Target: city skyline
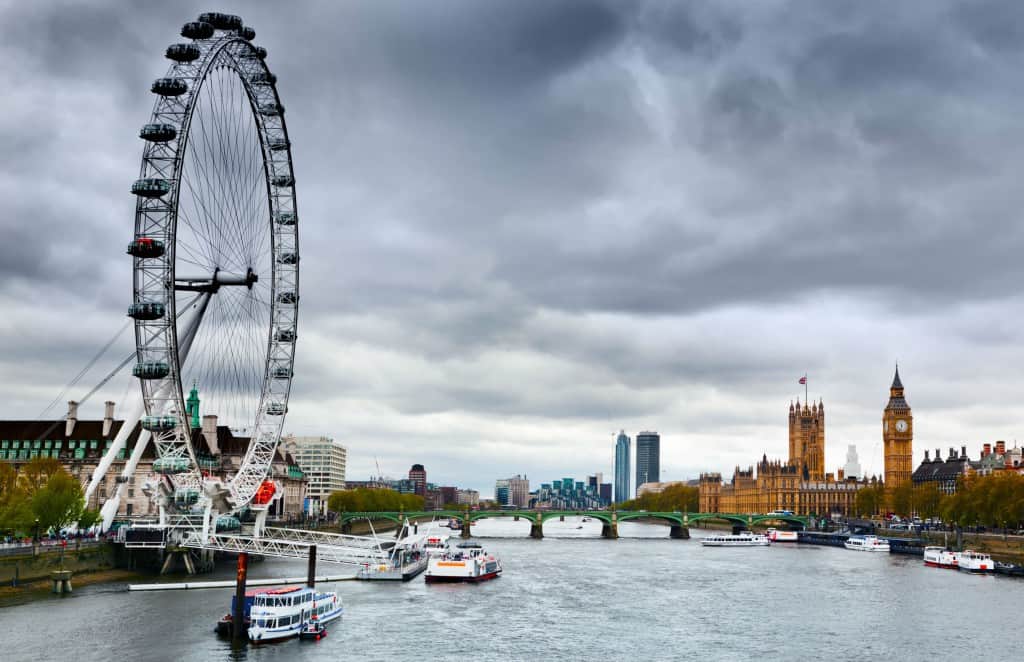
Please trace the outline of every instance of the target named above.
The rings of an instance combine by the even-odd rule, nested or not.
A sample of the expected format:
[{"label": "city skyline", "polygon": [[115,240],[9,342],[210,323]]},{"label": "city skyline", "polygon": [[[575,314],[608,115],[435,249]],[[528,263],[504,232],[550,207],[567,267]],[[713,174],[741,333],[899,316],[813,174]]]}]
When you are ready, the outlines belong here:
[{"label": "city skyline", "polygon": [[[302,221],[302,295],[294,384],[284,434],[333,437],[350,449],[349,476],[373,476],[377,461],[394,476],[421,461],[442,484],[465,485],[488,493],[499,475],[556,476],[615,471],[610,431],[662,431],[662,479],[680,479],[748,464],[752,454],[786,455],[786,427],[778,408],[804,394],[795,379],[808,373],[811,399],[828,403],[827,472],[837,469],[848,445],[856,444],[865,475],[883,470],[879,410],[895,361],[914,390],[915,467],[927,449],[1016,440],[1024,418],[1024,389],[1012,367],[1023,363],[1016,220],[1024,195],[1019,189],[1018,123],[1024,96],[1012,80],[1024,57],[1000,26],[1019,24],[1021,10],[1011,3],[962,6],[938,1],[802,6],[798,18],[774,5],[635,3],[458,3],[434,16],[369,2],[311,5],[322,20],[281,14],[275,3],[224,3],[258,27],[288,106]],[[167,69],[160,57],[141,56],[177,40],[181,17],[209,9],[193,1],[126,14],[118,3],[85,6],[11,5],[0,22],[7,87],[34,91],[10,97],[0,127],[9,149],[2,177],[9,194],[1,248],[0,419],[57,417],[132,349],[125,333],[79,387],[62,394],[69,381],[120,328],[132,293],[130,260],[126,260],[141,147],[137,132],[151,111],[150,83]],[[127,376],[113,380],[81,409],[97,419],[107,398],[123,408],[138,385]],[[56,59],[43,35],[72,32]],[[53,127],[75,127],[56,140]]]}]

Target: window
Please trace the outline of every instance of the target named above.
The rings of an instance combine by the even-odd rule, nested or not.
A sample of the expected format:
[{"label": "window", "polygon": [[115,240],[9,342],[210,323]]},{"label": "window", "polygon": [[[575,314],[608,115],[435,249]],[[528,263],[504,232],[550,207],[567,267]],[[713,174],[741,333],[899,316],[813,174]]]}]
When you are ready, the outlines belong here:
[{"label": "window", "polygon": [[85,455],[85,449],[83,448],[79,448],[74,451],[74,458],[77,459],[84,459]]},{"label": "window", "polygon": [[99,444],[98,440],[91,440],[89,447],[91,449],[98,449],[98,444]]},{"label": "window", "polygon": [[5,449],[9,448],[9,440],[4,440],[0,441],[0,448]]}]

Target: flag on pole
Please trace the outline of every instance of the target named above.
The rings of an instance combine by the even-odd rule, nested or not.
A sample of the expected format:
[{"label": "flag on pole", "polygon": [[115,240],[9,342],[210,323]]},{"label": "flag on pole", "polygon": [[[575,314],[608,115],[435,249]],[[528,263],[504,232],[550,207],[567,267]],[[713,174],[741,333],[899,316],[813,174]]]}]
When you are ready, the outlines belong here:
[{"label": "flag on pole", "polygon": [[807,379],[806,375],[799,379],[799,384],[804,385],[808,384],[807,383]]}]

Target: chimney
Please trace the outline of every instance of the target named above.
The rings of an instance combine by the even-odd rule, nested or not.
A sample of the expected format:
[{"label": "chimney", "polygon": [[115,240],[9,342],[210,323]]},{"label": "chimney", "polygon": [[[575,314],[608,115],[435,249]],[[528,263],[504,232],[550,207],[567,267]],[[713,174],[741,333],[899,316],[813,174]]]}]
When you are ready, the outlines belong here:
[{"label": "chimney", "polygon": [[929,462],[929,452],[930,451],[926,450],[924,452],[924,462]]},{"label": "chimney", "polygon": [[217,415],[204,415],[202,418],[202,434],[209,448],[211,454],[215,455],[220,454],[217,437],[217,427],[218,419]]},{"label": "chimney", "polygon": [[991,454],[991,450],[992,448],[990,443],[984,443],[983,446],[982,457],[986,457]]},{"label": "chimney", "polygon": [[1005,454],[1005,441],[1000,440],[995,443],[995,452],[1000,455]]},{"label": "chimney", "polygon": [[951,460],[956,458],[955,448],[951,447],[949,449],[949,455],[947,459],[947,460]]},{"label": "chimney", "polygon": [[966,446],[965,444],[961,449],[961,453],[960,457],[965,460],[967,459],[967,455]]},{"label": "chimney", "polygon": [[68,411],[66,419],[65,433],[65,437],[70,437],[73,432],[75,425],[77,422],[77,415],[78,403],[75,401],[68,401]]},{"label": "chimney", "polygon": [[102,436],[106,438],[109,437],[112,427],[115,403],[112,401],[105,401],[105,411],[102,430]]},{"label": "chimney", "polygon": [[936,447],[935,452],[935,461],[941,461],[941,456],[940,449]]}]

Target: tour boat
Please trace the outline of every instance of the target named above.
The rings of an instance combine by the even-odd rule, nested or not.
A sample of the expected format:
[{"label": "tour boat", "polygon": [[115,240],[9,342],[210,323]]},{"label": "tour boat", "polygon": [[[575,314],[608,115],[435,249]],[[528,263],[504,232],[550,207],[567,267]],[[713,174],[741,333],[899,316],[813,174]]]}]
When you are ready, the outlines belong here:
[{"label": "tour boat", "polygon": [[995,565],[990,555],[985,553],[977,552],[968,550],[959,554],[958,567],[960,570],[972,573],[992,573],[995,569]]},{"label": "tour boat", "polygon": [[250,610],[250,626],[248,630],[249,639],[257,644],[289,638],[299,634],[312,621],[326,623],[341,616],[343,612],[342,602],[337,593],[320,591],[304,586],[259,591],[255,593]]},{"label": "tour boat", "polygon": [[427,583],[444,582],[479,582],[495,578],[501,573],[502,569],[499,559],[495,556],[486,552],[478,542],[463,542],[441,555],[430,557],[425,578]]},{"label": "tour boat", "polygon": [[928,546],[924,548],[924,563],[926,566],[951,569],[958,569],[959,553],[952,551],[940,546]]},{"label": "tour boat", "polygon": [[389,554],[386,558],[374,563],[364,563],[357,572],[356,579],[363,580],[408,581],[419,575],[426,569],[428,556],[424,548],[427,538],[436,537],[421,534],[405,537],[395,541],[388,541],[379,543],[380,550]]},{"label": "tour boat", "polygon": [[890,552],[890,546],[888,540],[869,535],[864,536],[850,536],[844,543],[845,548],[857,551],[874,552]]},{"label": "tour boat", "polygon": [[581,521],[584,522],[590,522],[591,520],[591,518],[586,516],[584,516]]},{"label": "tour boat", "polygon": [[462,524],[460,520],[456,518],[450,518],[447,524],[448,528],[455,530],[461,530]]},{"label": "tour boat", "polygon": [[770,527],[767,531],[767,537],[773,542],[798,542],[798,534],[796,531],[778,530]]},{"label": "tour boat", "polygon": [[702,546],[729,547],[768,546],[771,542],[768,536],[761,534],[742,533],[733,535],[714,535],[703,538],[701,541]]}]

